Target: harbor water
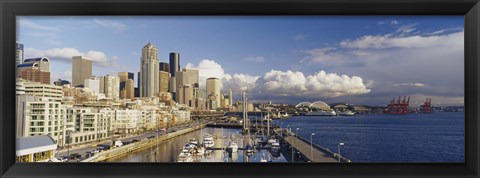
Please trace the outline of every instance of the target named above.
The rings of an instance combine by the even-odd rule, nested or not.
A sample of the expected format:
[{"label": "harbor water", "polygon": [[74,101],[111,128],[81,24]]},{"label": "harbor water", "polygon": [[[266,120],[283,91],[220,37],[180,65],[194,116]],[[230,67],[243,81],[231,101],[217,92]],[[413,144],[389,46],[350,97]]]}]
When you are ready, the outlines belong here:
[{"label": "harbor water", "polygon": [[194,138],[202,143],[203,139],[202,133],[204,135],[208,133],[216,136],[214,140],[216,150],[212,150],[202,156],[197,156],[194,158],[194,162],[259,162],[263,158],[268,161],[273,162],[287,162],[287,161],[282,154],[273,154],[265,149],[261,149],[250,155],[247,155],[242,149],[235,153],[231,153],[224,151],[231,139],[235,140],[238,144],[239,148],[245,147],[243,143],[243,137],[239,129],[211,128],[204,128],[203,130],[199,130],[179,136],[173,139],[168,140],[158,144],[157,146],[130,153],[127,155],[115,158],[105,160],[105,162],[177,162],[177,157],[181,152],[184,145],[190,141],[190,139]]},{"label": "harbor water", "polygon": [[[313,142],[329,149],[334,152],[338,152],[338,146],[340,142],[345,144],[339,148],[341,155],[355,162],[361,162],[376,163],[380,162],[397,163],[464,163],[464,125],[465,121],[463,112],[438,112],[440,113],[424,114],[388,115],[387,114],[325,117],[323,116],[295,116],[290,119],[274,121],[285,128],[289,125],[293,132],[298,128],[298,135],[308,140],[313,139]],[[311,133],[316,133],[312,138]]]}]

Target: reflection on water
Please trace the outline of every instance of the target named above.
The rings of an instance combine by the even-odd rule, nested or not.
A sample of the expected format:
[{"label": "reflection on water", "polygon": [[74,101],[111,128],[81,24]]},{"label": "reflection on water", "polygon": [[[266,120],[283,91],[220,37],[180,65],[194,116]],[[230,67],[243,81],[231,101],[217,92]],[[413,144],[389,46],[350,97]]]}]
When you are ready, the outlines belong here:
[{"label": "reflection on water", "polygon": [[215,146],[216,150],[207,150],[203,156],[195,156],[194,161],[197,162],[259,162],[263,159],[273,162],[288,162],[279,152],[271,154],[267,149],[259,149],[251,153],[239,149],[237,152],[231,153],[226,151],[226,148],[231,140],[236,141],[239,148],[244,148],[245,146],[243,137],[239,129],[204,128],[203,130],[200,130],[176,137],[176,138],[165,141],[161,143],[158,143],[156,147],[147,148],[139,151],[128,154],[128,155],[106,160],[106,162],[177,162],[177,157],[180,153],[184,145],[189,142],[190,139],[194,138],[201,143],[203,140],[203,136],[207,133],[215,135]]}]

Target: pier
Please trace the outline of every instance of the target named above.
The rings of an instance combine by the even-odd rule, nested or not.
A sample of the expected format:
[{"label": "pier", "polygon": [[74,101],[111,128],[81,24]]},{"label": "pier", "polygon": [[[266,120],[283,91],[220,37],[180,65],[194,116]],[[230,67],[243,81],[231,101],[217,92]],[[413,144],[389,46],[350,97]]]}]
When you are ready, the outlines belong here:
[{"label": "pier", "polygon": [[277,137],[284,141],[288,148],[286,149],[291,149],[292,146],[295,151],[300,153],[303,158],[310,162],[318,162],[331,163],[338,162],[347,163],[352,162],[346,158],[316,144],[312,144],[308,141],[302,137],[296,136],[292,133],[284,129],[275,129],[274,132]]}]

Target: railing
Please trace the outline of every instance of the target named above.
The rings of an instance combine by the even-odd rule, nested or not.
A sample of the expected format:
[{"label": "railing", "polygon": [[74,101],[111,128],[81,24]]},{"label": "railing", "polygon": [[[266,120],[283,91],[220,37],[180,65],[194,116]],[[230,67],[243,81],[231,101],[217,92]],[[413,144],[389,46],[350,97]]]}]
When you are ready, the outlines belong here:
[{"label": "railing", "polygon": [[[297,135],[296,138],[297,138],[302,141],[306,143],[313,145],[311,146],[314,148],[327,153],[331,155],[333,157],[338,159],[339,157],[340,161],[340,162],[344,162],[349,163],[352,161],[342,156],[337,153],[331,151],[330,149],[326,148],[323,147],[317,144],[313,143],[311,144],[309,140],[306,139],[302,137]],[[280,133],[283,133],[283,130],[280,130],[280,132],[279,136],[283,138],[283,135]],[[286,133],[290,135],[294,135],[294,134],[290,132],[291,133]],[[302,154],[307,155],[309,154],[306,154],[302,153]]]}]

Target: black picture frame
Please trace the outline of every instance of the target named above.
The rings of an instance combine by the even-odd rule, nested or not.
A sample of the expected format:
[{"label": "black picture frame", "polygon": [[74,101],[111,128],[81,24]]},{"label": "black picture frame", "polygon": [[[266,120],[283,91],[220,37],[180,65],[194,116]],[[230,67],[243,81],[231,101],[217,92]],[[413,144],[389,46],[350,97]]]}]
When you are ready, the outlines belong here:
[{"label": "black picture frame", "polygon": [[[102,1],[88,0],[0,0],[0,19],[1,35],[0,52],[1,56],[0,63],[1,69],[0,76],[0,169],[2,177],[333,177],[473,177],[479,177],[480,144],[479,105],[479,91],[480,27],[480,4],[478,0],[322,0],[175,0],[106,0]],[[56,15],[464,15],[465,19],[465,150],[465,163],[405,164],[379,164],[375,163],[331,164],[316,163],[312,164],[263,164],[259,163],[235,164],[216,163],[188,164],[154,163],[83,163],[65,164],[43,163],[28,164],[24,163],[15,163],[15,105],[15,61],[15,19],[16,15],[39,15],[43,16]]]}]

